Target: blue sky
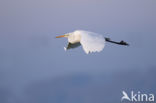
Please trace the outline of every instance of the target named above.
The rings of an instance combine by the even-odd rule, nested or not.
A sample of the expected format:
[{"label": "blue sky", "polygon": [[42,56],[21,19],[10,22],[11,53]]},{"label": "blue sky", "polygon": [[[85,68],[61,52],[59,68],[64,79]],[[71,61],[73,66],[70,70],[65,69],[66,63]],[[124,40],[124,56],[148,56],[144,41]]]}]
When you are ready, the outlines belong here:
[{"label": "blue sky", "polygon": [[[90,103],[94,102],[102,103],[106,102],[111,103],[115,101],[120,102],[121,92],[123,89],[129,91],[133,90],[138,91],[138,90],[149,93],[156,93],[155,82],[154,80],[156,71],[156,63],[155,65],[156,57],[155,53],[156,51],[155,42],[156,36],[156,15],[155,8],[156,1],[152,0],[127,0],[129,1],[121,0],[79,0],[75,1],[71,0],[60,0],[62,1],[54,0],[13,0],[15,1],[7,0],[2,0],[0,3],[0,68],[0,102],[7,103],[32,103],[38,103],[43,101],[47,102],[64,103]],[[86,55],[81,47],[71,50],[65,52],[63,47],[67,45],[67,39],[55,39],[55,36],[76,30],[77,29],[87,30],[98,33],[117,41],[123,40],[127,41],[130,45],[129,47],[125,47],[107,43],[103,51],[103,52]]]}]

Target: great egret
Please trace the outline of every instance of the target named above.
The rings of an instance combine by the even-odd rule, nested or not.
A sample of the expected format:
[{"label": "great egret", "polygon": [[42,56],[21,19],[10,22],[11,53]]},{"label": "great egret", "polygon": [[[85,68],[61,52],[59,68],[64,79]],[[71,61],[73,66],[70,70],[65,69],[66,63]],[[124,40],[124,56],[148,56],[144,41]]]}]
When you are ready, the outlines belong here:
[{"label": "great egret", "polygon": [[105,45],[105,41],[121,45],[128,45],[127,43],[123,41],[117,42],[113,41],[108,38],[106,38],[99,34],[92,32],[81,30],[76,30],[76,31],[62,35],[58,36],[55,37],[58,38],[64,37],[68,38],[68,43],[67,47],[64,47],[65,50],[72,49],[70,48],[75,48],[81,45],[82,45],[83,48],[86,54],[87,53],[98,52],[102,51]]}]

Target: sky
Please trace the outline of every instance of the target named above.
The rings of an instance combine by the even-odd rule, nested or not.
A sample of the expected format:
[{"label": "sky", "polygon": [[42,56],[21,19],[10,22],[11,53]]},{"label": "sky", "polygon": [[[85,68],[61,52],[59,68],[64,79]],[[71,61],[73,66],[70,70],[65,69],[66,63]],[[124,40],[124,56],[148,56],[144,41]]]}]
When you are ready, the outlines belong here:
[{"label": "sky", "polygon": [[[1,0],[0,3],[0,102],[3,103],[67,103],[105,103],[121,102],[122,92],[123,90],[129,93],[133,90],[136,92],[140,91],[142,93],[152,93],[156,95],[156,82],[155,84],[156,72],[156,49],[155,45],[156,33],[156,1],[154,0],[77,0],[5,0]],[[130,44],[128,47],[107,43],[103,51],[99,53],[86,54],[81,47],[68,51],[64,51],[63,47],[67,45],[67,40],[63,38],[61,39],[56,39],[55,36],[74,31],[75,30],[85,30],[95,32],[116,41],[124,40]]]}]

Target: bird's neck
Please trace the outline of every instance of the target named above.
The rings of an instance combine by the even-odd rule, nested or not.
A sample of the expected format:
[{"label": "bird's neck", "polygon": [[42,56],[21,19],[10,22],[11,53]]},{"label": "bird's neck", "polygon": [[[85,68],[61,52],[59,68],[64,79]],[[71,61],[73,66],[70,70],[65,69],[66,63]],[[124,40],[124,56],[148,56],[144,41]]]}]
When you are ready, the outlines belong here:
[{"label": "bird's neck", "polygon": [[73,44],[76,43],[80,42],[81,38],[82,37],[78,34],[73,34],[68,37],[68,41]]}]

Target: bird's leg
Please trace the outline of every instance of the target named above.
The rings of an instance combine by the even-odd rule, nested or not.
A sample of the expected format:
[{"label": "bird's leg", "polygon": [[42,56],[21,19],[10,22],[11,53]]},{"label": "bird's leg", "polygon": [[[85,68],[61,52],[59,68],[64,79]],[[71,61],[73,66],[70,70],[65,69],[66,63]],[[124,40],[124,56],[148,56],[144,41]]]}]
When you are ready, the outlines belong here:
[{"label": "bird's leg", "polygon": [[122,40],[119,42],[113,41],[109,38],[105,38],[105,41],[116,44],[121,45],[129,46],[130,45],[126,42]]}]

